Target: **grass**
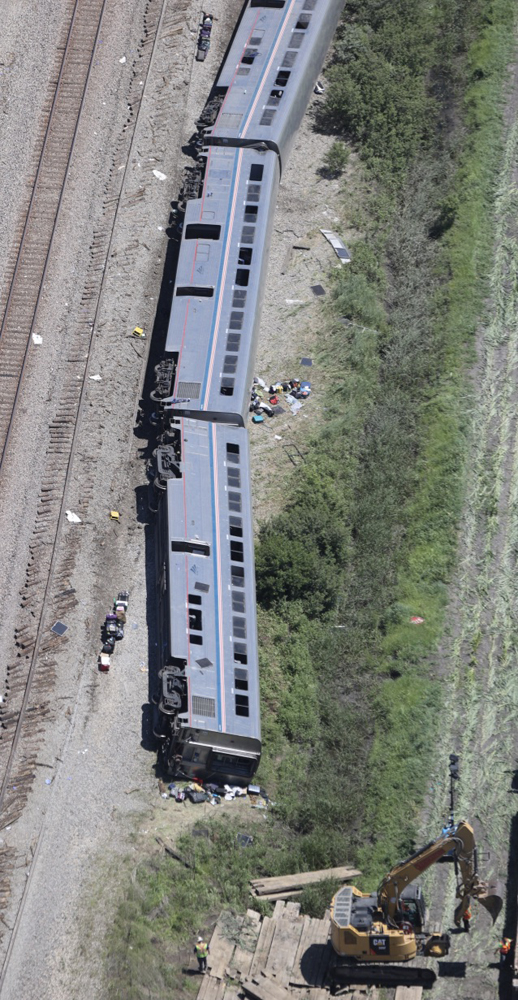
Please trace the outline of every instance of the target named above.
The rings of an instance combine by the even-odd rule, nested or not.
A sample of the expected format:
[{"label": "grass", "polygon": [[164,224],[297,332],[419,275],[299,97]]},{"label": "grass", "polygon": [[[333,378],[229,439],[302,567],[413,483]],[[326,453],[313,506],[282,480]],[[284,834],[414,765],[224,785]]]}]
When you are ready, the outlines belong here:
[{"label": "grass", "polygon": [[[257,556],[264,754],[259,776],[277,805],[254,825],[254,845],[245,851],[235,847],[241,820],[213,819],[206,838],[196,838],[194,871],[165,858],[142,863],[120,910],[108,945],[110,996],[117,999],[190,995],[191,981],[179,972],[186,943],[199,929],[208,930],[222,906],[238,911],[249,905],[247,878],[358,861],[366,889],[414,845],[439,713],[452,710],[430,658],[443,633],[448,588],[457,559],[458,525],[464,493],[473,398],[467,373],[474,354],[474,336],[491,280],[505,312],[503,284],[488,274],[488,248],[493,243],[496,182],[502,159],[500,135],[502,89],[511,48],[514,5],[507,0],[439,0],[435,3],[398,0],[389,7],[374,0],[348,2],[322,121],[358,150],[363,160],[362,201],[344,202],[344,215],[362,227],[349,267],[334,273],[333,297],[321,343],[321,361],[327,374],[327,418],[325,428],[311,443],[284,512],[263,529]],[[491,584],[489,552],[497,533],[505,436],[495,444],[482,425],[476,428],[482,447],[476,503],[488,516],[486,575],[481,574],[479,599],[462,626],[475,663],[485,645],[480,608]],[[333,886],[304,892],[305,912],[322,912]],[[502,233],[497,257],[508,264],[515,245]],[[509,384],[503,383],[504,435],[511,415]],[[496,222],[506,216],[507,185],[497,197]],[[496,324],[493,331],[495,365],[504,327]],[[492,365],[488,365],[486,422],[491,411]],[[468,691],[476,688],[476,669],[463,670]],[[510,684],[497,668],[498,648],[494,645],[495,683]],[[476,709],[467,710],[466,733],[476,724]],[[193,837],[181,841],[182,852],[194,852]],[[424,618],[422,626],[410,623],[414,614]],[[473,520],[470,546],[479,530]],[[515,639],[507,626],[509,652]]]}]

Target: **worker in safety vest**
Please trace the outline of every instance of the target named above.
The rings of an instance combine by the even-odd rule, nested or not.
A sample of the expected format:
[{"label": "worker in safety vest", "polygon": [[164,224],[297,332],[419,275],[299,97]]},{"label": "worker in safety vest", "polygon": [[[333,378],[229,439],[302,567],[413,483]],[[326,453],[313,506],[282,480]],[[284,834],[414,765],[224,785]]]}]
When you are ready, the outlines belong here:
[{"label": "worker in safety vest", "polygon": [[207,968],[207,957],[209,953],[209,947],[208,945],[201,936],[199,936],[195,945],[194,949],[198,962],[199,968],[199,972],[203,974]]},{"label": "worker in safety vest", "polygon": [[512,943],[512,939],[506,938],[506,937],[501,940],[499,945],[496,950],[500,955],[500,959],[501,965],[505,963],[510,952]]},{"label": "worker in safety vest", "polygon": [[470,929],[470,923],[472,915],[471,906],[468,904],[465,909],[462,916],[464,929],[465,933],[469,933]]}]

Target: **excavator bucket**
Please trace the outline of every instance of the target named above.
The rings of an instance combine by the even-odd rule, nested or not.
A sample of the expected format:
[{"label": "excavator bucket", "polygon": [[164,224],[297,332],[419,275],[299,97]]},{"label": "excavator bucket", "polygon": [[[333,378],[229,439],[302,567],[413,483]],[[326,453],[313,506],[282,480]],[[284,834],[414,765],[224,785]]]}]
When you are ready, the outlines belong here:
[{"label": "excavator bucket", "polygon": [[502,882],[497,881],[492,883],[487,883],[484,892],[477,896],[478,903],[484,907],[489,913],[494,923],[499,915],[503,905],[503,899],[504,887]]}]

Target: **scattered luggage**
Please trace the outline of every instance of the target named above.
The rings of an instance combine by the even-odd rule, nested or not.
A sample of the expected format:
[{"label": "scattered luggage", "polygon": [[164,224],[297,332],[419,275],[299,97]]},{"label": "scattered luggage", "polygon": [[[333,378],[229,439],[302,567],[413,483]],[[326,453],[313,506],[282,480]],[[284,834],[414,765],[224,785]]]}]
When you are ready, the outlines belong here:
[{"label": "scattered luggage", "polygon": [[98,657],[98,667],[101,672],[108,672],[111,665],[111,656],[114,651],[116,642],[124,639],[124,626],[126,623],[126,614],[129,602],[129,591],[120,591],[113,602],[113,609],[106,614],[102,629],[102,644],[101,651]]},{"label": "scattered luggage", "polygon": [[[302,381],[296,378],[274,382],[268,386],[261,377],[254,376],[249,409],[253,415],[251,420],[255,423],[263,422],[262,414],[266,413],[270,417],[286,411],[279,404],[281,398],[285,400],[290,407],[291,413],[295,414],[302,406],[301,400],[307,400],[311,393],[311,384],[308,380]],[[268,393],[269,402],[264,402],[262,388]]]},{"label": "scattered luggage", "polygon": [[203,13],[198,39],[196,57],[196,61],[204,61],[209,50],[213,23],[213,15]]}]

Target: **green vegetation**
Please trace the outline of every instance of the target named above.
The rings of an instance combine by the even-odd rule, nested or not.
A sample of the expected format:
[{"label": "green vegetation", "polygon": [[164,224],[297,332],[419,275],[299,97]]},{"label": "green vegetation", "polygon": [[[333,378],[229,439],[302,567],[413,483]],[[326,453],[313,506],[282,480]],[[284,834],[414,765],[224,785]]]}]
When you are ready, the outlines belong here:
[{"label": "green vegetation", "polygon": [[330,177],[337,177],[341,175],[347,166],[349,161],[350,151],[346,145],[342,142],[337,140],[332,145],[324,157],[324,164],[323,173]]},{"label": "green vegetation", "polygon": [[[370,889],[387,868],[413,846],[414,824],[430,770],[429,756],[441,703],[441,688],[430,657],[441,635],[448,585],[456,557],[458,519],[463,495],[471,400],[467,368],[473,356],[473,334],[484,309],[495,181],[501,156],[501,95],[511,49],[515,5],[509,0],[349,0],[346,9],[319,124],[356,147],[362,162],[362,183],[349,186],[343,214],[365,235],[352,246],[353,264],[336,272],[320,361],[328,380],[326,425],[299,468],[285,512],[262,529],[257,555],[264,753],[259,779],[277,803],[265,822],[258,813],[253,846],[243,851],[235,845],[240,822],[227,818],[207,824],[208,837],[185,838],[180,849],[189,859],[195,850],[195,869],[183,869],[170,858],[139,868],[110,940],[112,997],[122,1000],[145,995],[157,1000],[168,995],[173,977],[176,992],[189,992],[189,981],[178,973],[185,936],[210,925],[222,906],[246,907],[248,876],[358,862]],[[333,887],[306,890],[301,900],[306,912],[321,913]],[[145,993],[138,990],[144,957],[153,964]]]}]

